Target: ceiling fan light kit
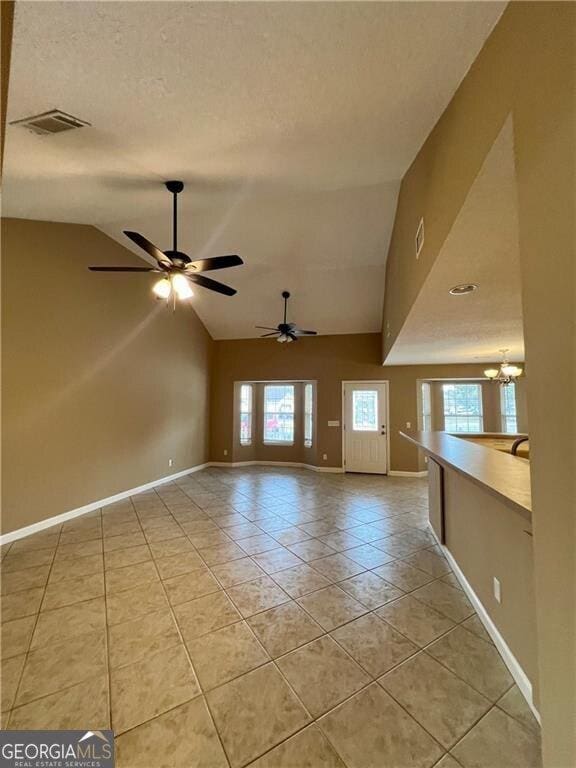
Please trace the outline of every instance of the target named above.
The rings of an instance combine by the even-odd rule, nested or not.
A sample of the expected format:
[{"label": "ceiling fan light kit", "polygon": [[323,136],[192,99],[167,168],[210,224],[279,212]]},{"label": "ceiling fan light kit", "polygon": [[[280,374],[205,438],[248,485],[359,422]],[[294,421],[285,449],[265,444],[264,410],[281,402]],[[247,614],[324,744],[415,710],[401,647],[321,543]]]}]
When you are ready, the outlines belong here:
[{"label": "ceiling fan light kit", "polygon": [[271,332],[261,335],[261,338],[274,337],[274,335],[279,343],[290,343],[297,340],[301,336],[310,336],[317,335],[316,331],[299,329],[294,323],[287,323],[287,302],[291,294],[287,291],[282,291],[282,297],[284,300],[284,316],[283,321],[276,328],[260,326],[256,326],[258,329],[270,331]]},{"label": "ceiling fan light kit", "polygon": [[230,297],[237,293],[235,289],[199,274],[203,272],[243,265],[243,261],[238,255],[231,255],[202,259],[191,260],[187,254],[178,250],[178,231],[177,196],[184,190],[184,182],[173,180],[165,182],[165,187],[173,196],[173,248],[163,252],[139,233],[125,230],[124,234],[158,263],[156,267],[123,267],[113,266],[107,267],[91,266],[88,270],[100,272],[150,272],[164,275],[153,285],[152,291],[158,298],[168,300],[171,295],[181,300],[185,300],[193,296],[191,283]]}]

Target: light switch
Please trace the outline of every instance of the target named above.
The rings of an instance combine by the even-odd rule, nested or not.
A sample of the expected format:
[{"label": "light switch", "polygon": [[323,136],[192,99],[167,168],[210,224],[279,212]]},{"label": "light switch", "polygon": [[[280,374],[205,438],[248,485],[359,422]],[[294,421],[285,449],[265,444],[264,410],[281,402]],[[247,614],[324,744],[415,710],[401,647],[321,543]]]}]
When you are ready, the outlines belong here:
[{"label": "light switch", "polygon": [[411,422],[407,421],[409,422],[406,422],[406,427],[407,429],[411,429]]}]

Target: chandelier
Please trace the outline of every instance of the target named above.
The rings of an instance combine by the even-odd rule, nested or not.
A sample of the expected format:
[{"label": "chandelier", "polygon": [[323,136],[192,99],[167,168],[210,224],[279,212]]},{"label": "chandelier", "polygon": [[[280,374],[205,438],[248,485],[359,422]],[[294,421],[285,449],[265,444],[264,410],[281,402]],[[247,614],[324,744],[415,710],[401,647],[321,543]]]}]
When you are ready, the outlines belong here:
[{"label": "chandelier", "polygon": [[492,368],[484,370],[484,375],[490,380],[505,385],[512,383],[522,374],[523,370],[522,368],[512,364],[508,361],[507,354],[510,350],[508,349],[501,349],[502,361],[498,369]]}]

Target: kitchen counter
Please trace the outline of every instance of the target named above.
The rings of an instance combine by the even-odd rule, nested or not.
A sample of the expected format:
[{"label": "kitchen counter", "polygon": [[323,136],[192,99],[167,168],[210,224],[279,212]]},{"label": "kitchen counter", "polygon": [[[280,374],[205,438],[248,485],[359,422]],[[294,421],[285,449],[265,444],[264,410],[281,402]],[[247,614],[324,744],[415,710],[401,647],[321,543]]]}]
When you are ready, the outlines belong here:
[{"label": "kitchen counter", "polygon": [[[511,454],[513,444],[518,437],[528,437],[527,435],[493,434],[495,433],[473,434],[459,434],[449,433],[454,436],[493,450],[497,450],[506,453]],[[527,441],[522,443],[518,446],[516,456],[529,461],[529,442]]]},{"label": "kitchen counter", "polygon": [[530,464],[525,460],[480,444],[442,432],[427,431],[415,432],[401,432],[401,436],[418,446],[428,455],[432,457],[442,466],[450,468],[482,487],[508,505],[515,507],[527,520],[531,521],[531,503]]}]

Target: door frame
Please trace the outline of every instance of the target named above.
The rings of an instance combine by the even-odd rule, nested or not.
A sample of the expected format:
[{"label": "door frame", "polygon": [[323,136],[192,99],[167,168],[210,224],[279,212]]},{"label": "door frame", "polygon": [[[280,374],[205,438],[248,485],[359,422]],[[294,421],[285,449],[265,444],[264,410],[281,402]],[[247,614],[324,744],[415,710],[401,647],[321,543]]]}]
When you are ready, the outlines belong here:
[{"label": "door frame", "polygon": [[345,425],[346,411],[345,386],[351,384],[353,385],[372,384],[384,385],[386,400],[385,408],[386,416],[386,470],[384,474],[387,477],[390,473],[390,467],[391,463],[390,456],[390,409],[389,386],[389,380],[385,379],[374,380],[342,380],[341,384],[342,418],[341,424],[342,442],[342,467],[344,474],[346,471],[346,432]]}]

